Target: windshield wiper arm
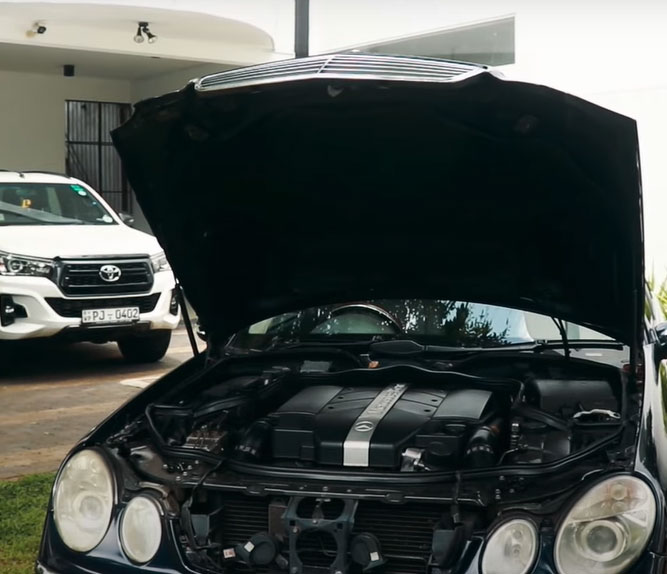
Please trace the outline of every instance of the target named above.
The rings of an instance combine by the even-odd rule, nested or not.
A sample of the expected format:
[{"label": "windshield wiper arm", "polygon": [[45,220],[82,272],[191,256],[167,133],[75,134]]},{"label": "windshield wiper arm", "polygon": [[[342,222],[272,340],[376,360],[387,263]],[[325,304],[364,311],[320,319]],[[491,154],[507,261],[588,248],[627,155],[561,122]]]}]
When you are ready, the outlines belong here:
[{"label": "windshield wiper arm", "polygon": [[551,317],[557,328],[561,337],[565,356],[566,358],[570,358],[570,349],[569,344],[566,327],[564,323],[561,319],[555,317]]}]

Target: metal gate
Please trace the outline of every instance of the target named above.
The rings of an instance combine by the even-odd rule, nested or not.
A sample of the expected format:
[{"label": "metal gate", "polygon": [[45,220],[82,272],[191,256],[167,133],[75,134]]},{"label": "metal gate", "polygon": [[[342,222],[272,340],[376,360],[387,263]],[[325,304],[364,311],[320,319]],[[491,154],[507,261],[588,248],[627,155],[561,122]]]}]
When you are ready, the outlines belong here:
[{"label": "metal gate", "polygon": [[128,119],[131,113],[131,104],[90,101],[66,100],[66,171],[68,175],[81,179],[97,190],[115,210],[131,213],[132,208],[131,191],[123,170],[120,159],[111,141],[110,132]]}]

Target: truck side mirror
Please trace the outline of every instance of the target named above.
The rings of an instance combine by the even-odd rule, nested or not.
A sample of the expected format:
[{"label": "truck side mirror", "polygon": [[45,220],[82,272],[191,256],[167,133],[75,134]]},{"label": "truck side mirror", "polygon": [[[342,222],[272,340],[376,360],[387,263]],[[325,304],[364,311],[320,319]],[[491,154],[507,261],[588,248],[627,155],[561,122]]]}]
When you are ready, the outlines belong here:
[{"label": "truck side mirror", "polygon": [[656,324],[655,329],[658,339],[659,344],[663,347],[663,349],[667,350],[667,322],[663,322]]},{"label": "truck side mirror", "polygon": [[123,212],[119,212],[118,214],[122,222],[129,226],[133,225],[135,221],[135,218],[131,215],[127,213]]}]

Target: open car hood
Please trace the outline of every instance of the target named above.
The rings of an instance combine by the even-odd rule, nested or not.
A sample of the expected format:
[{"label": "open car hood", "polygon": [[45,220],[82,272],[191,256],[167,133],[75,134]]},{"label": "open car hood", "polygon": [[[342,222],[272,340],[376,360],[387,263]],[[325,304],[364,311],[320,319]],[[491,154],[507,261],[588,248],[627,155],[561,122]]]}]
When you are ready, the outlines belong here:
[{"label": "open car hood", "polygon": [[643,261],[640,179],[635,121],[551,88],[505,80],[483,67],[427,59],[356,55],[338,55],[267,64],[208,76],[177,92],[139,103],[132,118],[112,135],[140,204],[207,332],[220,339],[251,323],[279,313],[320,304],[375,298],[421,297],[475,301],[535,311],[585,325],[628,343],[635,343],[641,320]]}]

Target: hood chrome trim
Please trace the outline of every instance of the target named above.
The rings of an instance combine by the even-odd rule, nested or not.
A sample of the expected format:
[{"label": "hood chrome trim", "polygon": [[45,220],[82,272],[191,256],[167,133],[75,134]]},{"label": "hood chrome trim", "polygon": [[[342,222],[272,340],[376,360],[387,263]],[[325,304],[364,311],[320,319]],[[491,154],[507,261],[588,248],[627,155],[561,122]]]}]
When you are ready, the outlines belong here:
[{"label": "hood chrome trim", "polygon": [[247,86],[273,84],[298,80],[321,79],[340,79],[383,80],[418,82],[448,82],[465,78],[486,71],[486,66],[440,60],[394,56],[390,57],[365,54],[334,54],[265,64],[226,71],[201,78],[195,82],[195,90],[202,92],[238,88]]}]

